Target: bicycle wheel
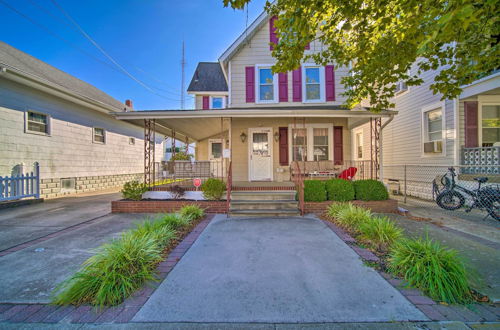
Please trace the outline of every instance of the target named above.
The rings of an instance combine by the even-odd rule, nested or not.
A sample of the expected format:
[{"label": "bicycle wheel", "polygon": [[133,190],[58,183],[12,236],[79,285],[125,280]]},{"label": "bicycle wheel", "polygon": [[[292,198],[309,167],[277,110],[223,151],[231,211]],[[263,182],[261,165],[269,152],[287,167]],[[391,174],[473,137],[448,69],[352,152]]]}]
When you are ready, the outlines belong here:
[{"label": "bicycle wheel", "polygon": [[455,210],[460,208],[464,205],[465,201],[464,197],[459,193],[455,191],[444,191],[438,195],[436,199],[436,203],[442,208],[446,210]]},{"label": "bicycle wheel", "polygon": [[500,221],[500,202],[498,201],[494,201],[487,207],[487,211],[490,216],[494,219],[498,221]]}]

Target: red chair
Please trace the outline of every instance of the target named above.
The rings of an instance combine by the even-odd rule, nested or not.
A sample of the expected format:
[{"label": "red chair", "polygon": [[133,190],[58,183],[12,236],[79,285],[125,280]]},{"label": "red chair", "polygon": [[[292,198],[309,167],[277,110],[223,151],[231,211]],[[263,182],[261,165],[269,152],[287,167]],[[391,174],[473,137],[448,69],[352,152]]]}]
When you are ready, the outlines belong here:
[{"label": "red chair", "polygon": [[355,167],[351,167],[343,171],[339,174],[338,178],[351,181],[357,172],[357,168]]}]

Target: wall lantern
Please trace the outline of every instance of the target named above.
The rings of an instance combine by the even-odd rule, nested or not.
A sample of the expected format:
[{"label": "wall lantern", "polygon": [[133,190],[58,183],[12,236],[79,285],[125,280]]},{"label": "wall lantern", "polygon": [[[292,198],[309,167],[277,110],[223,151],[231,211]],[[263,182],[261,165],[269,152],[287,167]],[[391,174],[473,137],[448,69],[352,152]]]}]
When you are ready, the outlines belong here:
[{"label": "wall lantern", "polygon": [[277,130],[274,134],[274,138],[275,142],[278,142],[280,137],[280,135],[278,131]]},{"label": "wall lantern", "polygon": [[240,135],[241,142],[245,143],[244,142],[246,141],[247,135],[246,136],[245,132],[242,132]]}]

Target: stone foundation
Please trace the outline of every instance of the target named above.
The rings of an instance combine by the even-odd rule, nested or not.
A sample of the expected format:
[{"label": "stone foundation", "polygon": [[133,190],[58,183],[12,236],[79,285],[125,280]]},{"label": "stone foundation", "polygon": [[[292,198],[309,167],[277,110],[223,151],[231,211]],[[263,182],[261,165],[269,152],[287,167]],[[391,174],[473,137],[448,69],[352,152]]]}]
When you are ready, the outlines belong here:
[{"label": "stone foundation", "polygon": [[[40,186],[40,198],[53,198],[80,193],[91,192],[113,188],[121,188],[126,182],[134,180],[142,181],[143,177],[143,173],[137,173],[133,174],[125,174],[101,176],[94,176],[70,178],[61,178],[41,179]],[[75,185],[74,189],[66,189],[62,187],[61,182],[62,179],[75,179]]]}]

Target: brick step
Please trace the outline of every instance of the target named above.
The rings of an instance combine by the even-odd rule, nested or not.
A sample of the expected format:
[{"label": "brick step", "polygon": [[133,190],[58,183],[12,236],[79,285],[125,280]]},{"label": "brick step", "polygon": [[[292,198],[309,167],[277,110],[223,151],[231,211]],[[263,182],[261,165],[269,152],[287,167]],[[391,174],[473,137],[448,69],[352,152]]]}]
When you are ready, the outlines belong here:
[{"label": "brick step", "polygon": [[296,216],[300,216],[300,212],[296,209],[283,209],[279,210],[269,209],[247,210],[236,210],[230,209],[229,213],[230,217],[283,217]]}]

